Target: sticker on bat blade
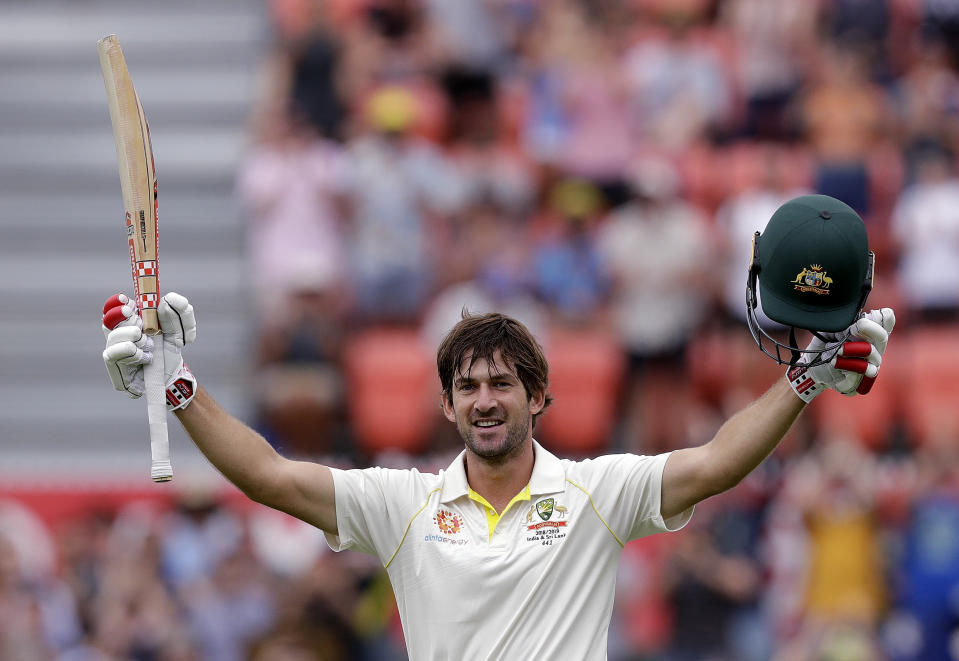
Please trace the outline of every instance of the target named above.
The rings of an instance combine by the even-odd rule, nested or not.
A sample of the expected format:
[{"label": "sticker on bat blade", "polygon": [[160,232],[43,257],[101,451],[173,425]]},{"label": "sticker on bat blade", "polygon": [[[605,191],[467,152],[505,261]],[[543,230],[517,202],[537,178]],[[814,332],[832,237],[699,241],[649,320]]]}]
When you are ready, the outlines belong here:
[{"label": "sticker on bat blade", "polygon": [[134,243],[135,239],[134,226],[132,220],[131,213],[127,210],[125,217],[127,231],[128,245],[130,260],[132,277],[134,288],[134,296],[136,300],[140,300],[140,289],[136,266],[137,262]]},{"label": "sticker on bat blade", "polygon": [[157,274],[157,265],[155,260],[146,260],[137,262],[137,277],[156,276]]},{"label": "sticker on bat blade", "polygon": [[139,296],[140,306],[141,309],[154,309],[158,307],[159,299],[159,295],[155,293],[144,293]]},{"label": "sticker on bat blade", "polygon": [[145,210],[141,209],[138,213],[139,215],[140,233],[144,254],[147,250],[147,234],[145,216]]}]

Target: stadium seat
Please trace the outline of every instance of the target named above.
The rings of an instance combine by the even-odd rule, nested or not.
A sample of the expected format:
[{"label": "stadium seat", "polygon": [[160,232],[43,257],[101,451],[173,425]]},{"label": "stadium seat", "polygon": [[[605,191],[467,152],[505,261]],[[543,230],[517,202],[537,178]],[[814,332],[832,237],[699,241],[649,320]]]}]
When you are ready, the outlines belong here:
[{"label": "stadium seat", "polygon": [[959,337],[959,325],[917,327],[909,336],[908,348],[904,353],[907,361],[904,384],[904,405],[907,429],[917,443],[924,443],[936,436],[947,435],[955,436],[959,431],[959,353],[955,343]]},{"label": "stadium seat", "polygon": [[556,402],[541,418],[534,433],[551,451],[584,457],[608,446],[614,428],[616,411],[625,365],[625,356],[618,342],[612,337],[602,332],[585,329],[581,330],[555,329],[550,334],[545,349],[550,366],[550,390]]},{"label": "stadium seat", "polygon": [[350,422],[360,449],[372,455],[389,449],[415,453],[425,449],[436,420],[439,388],[436,381],[431,357],[423,345],[419,334],[413,329],[374,328],[361,332],[350,339],[344,351],[344,365],[347,384]]},{"label": "stadium seat", "polygon": [[777,379],[783,374],[784,368],[763,354],[749,334],[744,321],[741,327],[723,328],[700,331],[690,343],[686,354],[686,363],[693,394],[703,402],[718,409],[722,409],[729,404],[729,398],[744,403],[762,394]]}]

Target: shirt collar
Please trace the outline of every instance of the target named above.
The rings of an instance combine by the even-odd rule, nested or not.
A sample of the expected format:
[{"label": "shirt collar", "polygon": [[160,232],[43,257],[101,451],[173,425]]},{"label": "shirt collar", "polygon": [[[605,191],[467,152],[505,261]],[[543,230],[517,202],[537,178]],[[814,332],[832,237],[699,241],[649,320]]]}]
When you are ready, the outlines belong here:
[{"label": "shirt collar", "polygon": [[[544,448],[534,439],[533,443],[534,453],[534,464],[529,486],[531,495],[535,495],[559,492],[565,489],[565,469],[561,460]],[[453,461],[445,471],[440,501],[446,503],[467,495],[469,489],[465,466],[465,449]]]}]

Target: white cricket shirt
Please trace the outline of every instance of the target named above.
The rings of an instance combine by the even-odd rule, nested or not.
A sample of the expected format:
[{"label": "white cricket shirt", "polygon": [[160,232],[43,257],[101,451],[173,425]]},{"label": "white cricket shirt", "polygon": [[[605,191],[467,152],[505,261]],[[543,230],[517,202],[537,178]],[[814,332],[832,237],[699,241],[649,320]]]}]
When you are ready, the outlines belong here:
[{"label": "white cricket shirt", "polygon": [[467,484],[463,452],[440,474],[378,468],[345,471],[333,469],[339,536],[326,535],[333,550],[353,549],[377,555],[386,568],[394,590],[411,660],[499,660],[506,661],[552,659],[605,660],[618,559],[626,541],[663,531],[679,530],[689,520],[693,508],[665,522],[660,511],[661,480],[668,453],[655,456],[612,455],[581,461],[560,460],[534,441],[535,461],[529,485],[498,517]]}]

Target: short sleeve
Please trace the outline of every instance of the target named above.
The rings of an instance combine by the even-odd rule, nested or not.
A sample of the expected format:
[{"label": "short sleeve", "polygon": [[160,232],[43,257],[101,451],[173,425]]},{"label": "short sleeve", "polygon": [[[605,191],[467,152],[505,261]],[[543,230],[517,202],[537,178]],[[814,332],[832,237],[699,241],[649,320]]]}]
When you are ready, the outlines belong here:
[{"label": "short sleeve", "polygon": [[667,520],[663,519],[661,511],[661,494],[663,473],[669,453],[653,456],[643,456],[631,454],[608,455],[578,464],[596,509],[614,534],[623,542],[661,532],[671,532],[683,528],[692,516],[693,507]]},{"label": "short sleeve", "polygon": [[346,470],[331,469],[334,481],[335,501],[338,535],[326,534],[327,542],[334,551],[350,549],[376,555],[383,562],[390,558],[400,543],[409,521],[415,512],[425,504],[427,493],[423,476],[416,470],[398,470],[379,468]]}]

